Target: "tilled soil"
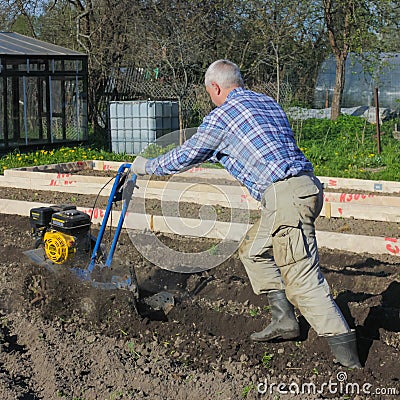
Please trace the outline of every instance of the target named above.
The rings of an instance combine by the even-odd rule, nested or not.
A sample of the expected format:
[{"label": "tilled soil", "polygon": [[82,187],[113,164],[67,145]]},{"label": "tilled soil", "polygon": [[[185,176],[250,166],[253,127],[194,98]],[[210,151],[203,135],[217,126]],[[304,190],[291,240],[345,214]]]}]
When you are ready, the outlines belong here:
[{"label": "tilled soil", "polygon": [[[254,295],[243,267],[236,252],[220,265],[205,272],[190,274],[173,273],[156,267],[139,253],[126,233],[121,236],[115,257],[120,265],[135,268],[141,297],[165,290],[174,295],[175,306],[167,313],[147,309],[141,301],[136,306],[132,293],[122,290],[100,290],[79,281],[63,266],[56,274],[33,264],[22,253],[33,247],[28,217],[0,214],[0,347],[0,399],[6,399],[200,399],[319,399],[326,398],[349,399],[397,399],[400,393],[398,353],[400,349],[400,278],[399,257],[374,256],[321,249],[321,266],[336,299],[349,323],[357,332],[360,356],[364,369],[348,370],[335,364],[325,339],[317,336],[300,314],[301,334],[298,340],[272,343],[251,343],[249,334],[264,327],[271,319],[265,296]],[[317,228],[349,233],[397,237],[399,225],[368,221],[318,219]],[[1,188],[0,197],[59,204],[72,203],[84,207],[92,207],[94,198],[57,192],[36,192]],[[157,234],[158,238],[170,247],[189,252],[213,249],[216,242],[210,239],[183,238],[172,235]],[[198,215],[199,210],[193,205],[180,205],[182,216]],[[156,213],[157,203],[151,202],[145,206]],[[102,207],[106,199],[99,198],[97,207]],[[216,214],[223,220],[225,209]]]}]

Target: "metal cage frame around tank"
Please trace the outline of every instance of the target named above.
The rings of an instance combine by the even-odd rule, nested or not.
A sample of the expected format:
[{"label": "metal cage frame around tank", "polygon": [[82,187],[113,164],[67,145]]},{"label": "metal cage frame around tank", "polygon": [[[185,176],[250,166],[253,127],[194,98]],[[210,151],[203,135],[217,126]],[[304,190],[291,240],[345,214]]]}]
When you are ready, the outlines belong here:
[{"label": "metal cage frame around tank", "polygon": [[112,151],[116,153],[139,154],[150,144],[158,144],[163,142],[159,139],[165,135],[179,130],[179,107],[177,101],[172,101],[135,100],[131,101],[109,101],[109,127]]}]

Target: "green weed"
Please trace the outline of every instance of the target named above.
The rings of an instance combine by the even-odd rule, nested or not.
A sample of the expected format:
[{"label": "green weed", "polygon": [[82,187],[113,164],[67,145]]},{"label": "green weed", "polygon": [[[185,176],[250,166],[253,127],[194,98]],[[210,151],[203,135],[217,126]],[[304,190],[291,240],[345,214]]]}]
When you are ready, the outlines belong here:
[{"label": "green weed", "polygon": [[265,352],[263,355],[262,360],[262,366],[263,364],[264,368],[269,369],[271,367],[270,363],[273,357],[273,354],[269,354]]},{"label": "green weed", "polygon": [[136,351],[135,348],[135,343],[130,341],[130,342],[127,343],[127,346],[129,351],[132,355],[134,359],[134,360],[138,360],[141,356],[141,354]]},{"label": "green weed", "polygon": [[249,314],[253,317],[257,316],[259,312],[259,310],[257,309],[251,309],[249,312]]},{"label": "green weed", "polygon": [[255,386],[252,384],[245,386],[242,391],[242,397],[245,398],[246,398],[251,391],[255,389]]},{"label": "green weed", "polygon": [[217,255],[218,251],[218,249],[217,245],[213,245],[208,249],[208,253],[211,255]]},{"label": "green weed", "polygon": [[317,175],[322,176],[328,176],[365,179],[396,180],[400,177],[400,148],[399,143],[390,133],[394,128],[395,121],[389,121],[382,124],[381,131],[387,133],[381,135],[381,145],[382,151],[378,155],[378,142],[376,136],[376,124],[368,123],[364,118],[342,115],[335,122],[328,119],[311,119],[304,121],[300,124],[292,124],[299,147],[313,164]]},{"label": "green weed", "polygon": [[30,152],[21,152],[17,150],[5,155],[0,158],[0,174],[3,174],[5,169],[15,168],[38,165],[44,165],[61,163],[78,161],[91,160],[125,161],[130,162],[135,158],[130,155],[113,153],[81,146],[77,147],[62,147],[58,149],[48,150],[43,149]]},{"label": "green weed", "polygon": [[171,144],[163,147],[159,145],[152,143],[151,143],[144,149],[141,155],[142,156],[146,158],[154,158],[158,156],[166,153],[176,147],[175,144]]}]

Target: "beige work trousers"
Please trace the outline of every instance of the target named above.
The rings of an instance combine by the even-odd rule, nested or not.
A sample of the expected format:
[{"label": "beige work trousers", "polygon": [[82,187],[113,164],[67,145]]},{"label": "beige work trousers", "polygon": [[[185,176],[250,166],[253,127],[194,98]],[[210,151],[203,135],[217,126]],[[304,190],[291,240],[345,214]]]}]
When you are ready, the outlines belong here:
[{"label": "beige work trousers", "polygon": [[285,290],[287,298],[303,315],[318,335],[329,336],[349,332],[350,329],[343,315],[332,297],[328,284],[320,270],[319,257],[315,232],[315,221],[321,210],[323,202],[323,192],[321,183],[314,174],[310,173],[279,181],[269,186],[264,195],[262,201],[261,217],[247,233],[239,249],[240,258],[246,270],[253,289],[256,294],[266,293],[271,290]]}]

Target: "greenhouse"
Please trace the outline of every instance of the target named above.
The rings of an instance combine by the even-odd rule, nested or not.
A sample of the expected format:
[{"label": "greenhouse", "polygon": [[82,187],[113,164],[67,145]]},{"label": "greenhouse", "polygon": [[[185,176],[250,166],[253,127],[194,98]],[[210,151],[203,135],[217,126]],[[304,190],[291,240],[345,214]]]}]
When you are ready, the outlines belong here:
[{"label": "greenhouse", "polygon": [[[348,58],[346,62],[345,85],[343,94],[342,107],[375,106],[375,98],[374,94],[375,88],[378,88],[379,107],[387,108],[398,111],[400,108],[400,54],[381,54],[378,59],[366,61],[352,54]],[[335,81],[335,73],[336,63],[334,57],[330,57],[322,64],[317,80],[315,89],[314,106],[317,108],[326,108],[331,106],[333,92]]]},{"label": "greenhouse", "polygon": [[2,152],[17,148],[23,148],[47,145],[54,146],[58,144],[84,142],[87,138],[87,88],[88,84],[87,55],[15,33],[7,32],[0,32],[0,151]]}]

